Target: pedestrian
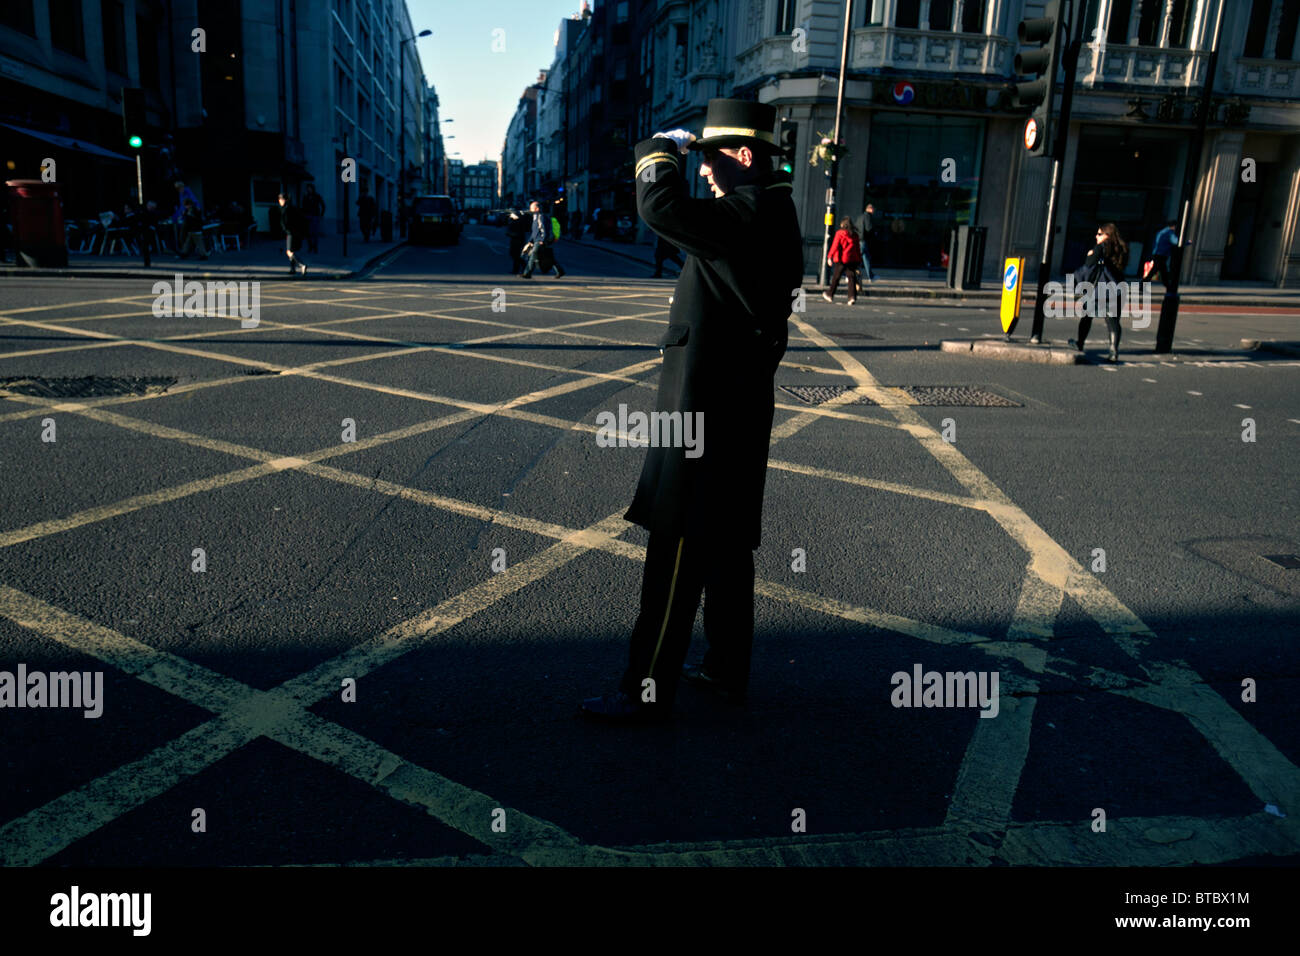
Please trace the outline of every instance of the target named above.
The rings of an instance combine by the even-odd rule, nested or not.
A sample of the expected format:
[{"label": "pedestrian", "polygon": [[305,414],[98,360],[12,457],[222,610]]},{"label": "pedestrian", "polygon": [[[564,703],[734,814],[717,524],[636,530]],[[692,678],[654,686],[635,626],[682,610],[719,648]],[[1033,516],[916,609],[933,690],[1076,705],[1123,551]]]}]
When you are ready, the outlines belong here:
[{"label": "pedestrian", "polygon": [[1169,282],[1169,258],[1173,248],[1179,244],[1176,230],[1177,222],[1171,219],[1157,234],[1153,244],[1151,258],[1153,265],[1150,275],[1152,279],[1158,274],[1162,283],[1167,289]]},{"label": "pedestrian", "polygon": [[184,214],[184,204],[187,199],[193,202],[196,209],[200,207],[196,196],[182,180],[175,180],[174,186],[177,196],[171,220],[173,228],[173,249],[179,252],[184,236],[183,222]]},{"label": "pedestrian", "polygon": [[180,259],[188,258],[191,249],[197,249],[200,259],[205,260],[209,258],[203,233],[203,222],[201,214],[193,199],[187,197],[184,201],[180,227],[181,239],[177,254]]},{"label": "pedestrian", "polygon": [[317,253],[322,219],[326,210],[325,202],[311,183],[306,185],[301,209],[307,220],[308,227],[307,242],[309,252],[313,254]]},{"label": "pedestrian", "polygon": [[875,212],[873,203],[867,203],[863,212],[859,215],[854,223],[858,238],[860,258],[865,274],[865,281],[869,283],[874,281],[876,277],[871,262],[871,257],[869,245],[871,234],[874,228],[874,220]]},{"label": "pedestrian", "polygon": [[127,214],[125,220],[126,227],[130,230],[131,239],[138,249],[145,267],[151,267],[152,254],[156,248],[157,204],[149,200],[143,209],[133,202],[126,205]]},{"label": "pedestrian", "polygon": [[662,236],[658,236],[656,243],[654,255],[655,261],[655,271],[652,277],[658,278],[663,277],[663,264],[667,261],[675,262],[680,272],[684,265],[677,247]]},{"label": "pedestrian", "polygon": [[833,267],[829,288],[823,292],[823,298],[828,302],[832,302],[841,275],[848,274],[848,293],[847,304],[851,306],[855,304],[858,291],[858,267],[862,261],[859,249],[860,239],[852,219],[845,217],[841,221],[830,245],[828,260]]},{"label": "pedestrian", "polygon": [[1088,254],[1084,262],[1074,273],[1076,283],[1089,282],[1092,290],[1084,296],[1083,313],[1080,318],[1076,338],[1068,341],[1071,346],[1082,353],[1095,311],[1101,311],[1108,327],[1110,342],[1108,363],[1118,363],[1118,348],[1121,330],[1119,314],[1120,300],[1117,284],[1122,281],[1128,254],[1128,248],[1114,223],[1105,223],[1096,230],[1096,245]]},{"label": "pedestrian", "polygon": [[302,275],[306,275],[307,265],[297,258],[296,254],[301,248],[308,230],[306,219],[300,208],[292,203],[287,193],[281,192],[278,196],[278,202],[281,208],[280,223],[286,239],[286,254],[289,260],[289,270],[292,275],[296,270]]},{"label": "pedestrian", "polygon": [[508,254],[510,258],[512,275],[518,274],[522,267],[522,250],[530,230],[530,221],[517,209],[511,208],[506,223],[506,233],[508,241]]},{"label": "pedestrian", "polygon": [[[580,711],[587,718],[625,723],[665,719],[670,714],[680,678],[735,704],[743,703],[748,689],[754,613],[754,549],[759,547],[762,503],[774,410],[774,376],[788,342],[787,320],[803,277],[803,240],[789,183],[774,176],[776,109],[770,104],[715,98],[708,103],[703,139],[682,130],[657,135],[636,145],[634,174],[638,214],[648,227],[687,253],[671,302],[668,329],[659,341],[663,355],[655,417],[681,414],[683,441],[651,441],[627,519],[649,530],[639,616],[631,636],[628,663],[617,693],[585,700]],[[691,199],[683,173],[687,148],[703,151],[698,174],[707,179],[715,199]],[[708,649],[700,667],[683,667],[702,591]],[[697,422],[696,447],[686,448],[686,422]],[[709,424],[706,447],[702,422]]]},{"label": "pedestrian", "polygon": [[540,203],[534,199],[530,204],[532,221],[529,239],[532,247],[521,277],[530,280],[533,272],[540,266],[545,271],[554,268],[557,278],[565,276],[565,271],[554,257],[553,245],[557,237],[557,223],[550,215],[542,210]]},{"label": "pedestrian", "polygon": [[374,197],[369,194],[367,187],[363,185],[359,197],[356,202],[359,216],[360,227],[363,237],[363,241],[368,242],[374,230],[377,206]]}]

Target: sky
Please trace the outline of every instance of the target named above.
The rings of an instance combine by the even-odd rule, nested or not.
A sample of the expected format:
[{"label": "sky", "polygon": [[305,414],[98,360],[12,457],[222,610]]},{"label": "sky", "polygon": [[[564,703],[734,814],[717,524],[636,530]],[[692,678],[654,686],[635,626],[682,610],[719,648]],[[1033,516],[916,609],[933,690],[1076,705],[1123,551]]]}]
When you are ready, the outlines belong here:
[{"label": "sky", "polygon": [[[506,132],[522,91],[536,81],[539,70],[549,68],[554,55],[555,32],[561,20],[578,13],[582,0],[406,0],[414,34],[429,28],[434,35],[416,41],[425,78],[435,87],[440,103],[440,116],[446,151],[470,164],[486,159],[499,159]],[[505,49],[495,53],[494,44]]]}]

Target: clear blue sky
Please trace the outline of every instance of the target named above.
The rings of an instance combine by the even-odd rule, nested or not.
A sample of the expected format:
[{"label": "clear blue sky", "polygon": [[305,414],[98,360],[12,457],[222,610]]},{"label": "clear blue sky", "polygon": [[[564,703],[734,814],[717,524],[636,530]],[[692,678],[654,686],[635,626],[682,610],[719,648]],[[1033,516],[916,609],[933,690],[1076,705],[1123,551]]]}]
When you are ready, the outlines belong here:
[{"label": "clear blue sky", "polygon": [[[438,91],[443,137],[453,133],[456,138],[444,141],[448,152],[470,164],[485,159],[499,159],[507,128],[521,94],[553,60],[555,32],[561,20],[578,13],[582,0],[406,0],[414,33],[431,28],[433,35],[416,41],[425,77]],[[504,52],[493,52],[495,29],[503,30]]]}]

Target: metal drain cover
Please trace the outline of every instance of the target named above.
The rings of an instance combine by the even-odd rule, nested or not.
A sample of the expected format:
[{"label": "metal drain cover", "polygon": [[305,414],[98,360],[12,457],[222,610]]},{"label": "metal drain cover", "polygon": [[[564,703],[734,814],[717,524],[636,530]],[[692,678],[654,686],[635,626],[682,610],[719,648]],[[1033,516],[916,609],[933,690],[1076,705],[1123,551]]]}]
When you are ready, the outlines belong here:
[{"label": "metal drain cover", "polygon": [[1292,554],[1274,554],[1270,555],[1262,555],[1265,559],[1275,564],[1284,569],[1292,570],[1295,569],[1300,569],[1300,555]]},{"label": "metal drain cover", "polygon": [[[848,386],[837,385],[831,386],[813,386],[779,385],[781,389],[807,405],[818,405],[823,404],[842,395],[849,390]],[[876,401],[864,396],[859,396],[847,404],[870,405],[876,405]]]},{"label": "metal drain cover", "polygon": [[[927,406],[972,407],[1023,407],[1018,403],[988,390],[970,386],[887,386],[903,392],[909,396],[913,405]],[[811,386],[779,385],[781,389],[807,405],[820,405],[843,395],[851,390],[851,386],[839,385]],[[876,405],[875,401],[868,397],[860,395],[845,404]]]},{"label": "metal drain cover", "polygon": [[991,391],[970,386],[899,386],[915,399],[916,405],[937,406],[988,407],[1023,407],[1018,403]]},{"label": "metal drain cover", "polygon": [[831,338],[838,339],[863,340],[872,340],[877,338],[876,336],[861,332],[850,332],[836,332],[828,333]]},{"label": "metal drain cover", "polygon": [[114,377],[92,376],[61,378],[48,378],[36,376],[0,378],[0,389],[16,394],[53,398],[82,398],[127,395],[140,395],[163,392],[178,381],[175,377]]}]

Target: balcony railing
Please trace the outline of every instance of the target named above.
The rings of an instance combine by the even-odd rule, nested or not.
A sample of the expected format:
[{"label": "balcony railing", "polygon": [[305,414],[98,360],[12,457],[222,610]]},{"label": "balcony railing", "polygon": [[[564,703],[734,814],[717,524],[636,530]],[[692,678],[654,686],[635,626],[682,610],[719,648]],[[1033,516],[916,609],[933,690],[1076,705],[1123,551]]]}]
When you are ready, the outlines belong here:
[{"label": "balcony railing", "polygon": [[854,30],[850,55],[851,69],[866,70],[887,68],[947,73],[1009,75],[1017,45],[1008,38],[998,35],[972,34],[878,27]]},{"label": "balcony railing", "polygon": [[[849,68],[855,71],[891,70],[974,75],[1009,78],[1018,43],[1004,36],[872,26],[853,30]],[[1202,85],[1209,58],[1208,51],[1153,47],[1123,44],[1088,44],[1081,48],[1077,77],[1082,86],[1114,84],[1171,92],[1194,89]],[[765,76],[820,67],[834,70],[838,64],[814,62],[808,50],[795,52],[790,35],[767,37],[737,55],[734,82],[740,86]],[[1238,59],[1233,66],[1233,94],[1300,98],[1300,62],[1256,59]]]}]

